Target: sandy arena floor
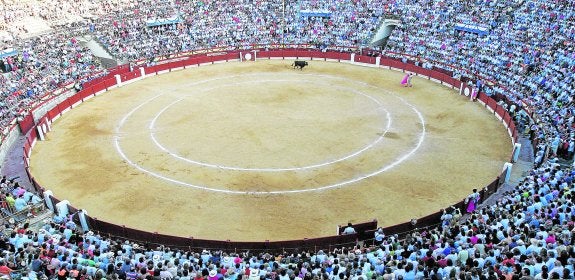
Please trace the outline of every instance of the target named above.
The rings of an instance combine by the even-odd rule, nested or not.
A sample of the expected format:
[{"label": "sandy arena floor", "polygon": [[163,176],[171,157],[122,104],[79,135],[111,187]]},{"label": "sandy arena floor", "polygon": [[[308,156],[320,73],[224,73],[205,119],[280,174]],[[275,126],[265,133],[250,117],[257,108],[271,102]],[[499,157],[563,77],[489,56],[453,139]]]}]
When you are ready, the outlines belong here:
[{"label": "sandy arena floor", "polygon": [[511,152],[511,141],[504,127],[486,110],[444,86],[416,77],[413,89],[399,86],[403,73],[339,63],[312,61],[304,71],[290,69],[290,61],[241,62],[234,62],[200,67],[149,78],[120,88],[90,100],[66,114],[54,123],[46,141],[38,143],[33,150],[31,170],[38,181],[58,197],[100,219],[144,230],[200,238],[254,241],[277,240],[333,235],[338,224],[367,221],[376,218],[383,227],[431,213],[462,199],[474,188],[485,186],[498,175]]}]

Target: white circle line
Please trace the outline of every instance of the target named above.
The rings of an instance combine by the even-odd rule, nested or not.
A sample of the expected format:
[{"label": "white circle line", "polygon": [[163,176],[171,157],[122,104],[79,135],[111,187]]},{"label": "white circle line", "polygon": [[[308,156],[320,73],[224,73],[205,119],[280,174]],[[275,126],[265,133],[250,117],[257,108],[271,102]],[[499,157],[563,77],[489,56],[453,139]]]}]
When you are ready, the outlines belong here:
[{"label": "white circle line", "polygon": [[120,130],[130,116],[146,104],[163,95],[165,95],[161,93],[147,100],[134,108],[123,117],[120,121],[118,125],[115,129],[116,134],[117,133],[120,133]]},{"label": "white circle line", "polygon": [[[306,166],[286,168],[246,168],[209,163],[195,160],[184,157],[170,150],[161,144],[157,139],[154,132],[157,119],[167,110],[172,106],[183,100],[185,98],[180,98],[164,107],[152,120],[148,128],[151,130],[150,135],[152,140],[157,147],[171,156],[180,160],[190,163],[208,167],[226,170],[242,171],[273,172],[298,171],[317,168],[347,160],[360,154],[373,147],[383,140],[385,136],[391,127],[392,121],[391,115],[388,110],[384,108],[383,104],[375,98],[369,95],[351,88],[352,92],[366,97],[374,102],[378,105],[378,109],[383,109],[386,114],[387,123],[384,131],[372,142],[358,150],[346,156],[333,160]],[[264,82],[290,82],[293,80],[260,80],[256,81],[247,81],[222,85],[206,89],[201,91],[207,91],[226,86],[232,86],[245,83]],[[348,87],[339,87],[343,89]]]},{"label": "white circle line", "polygon": [[[128,164],[144,173],[157,178],[177,184],[202,190],[230,194],[272,195],[279,194],[293,194],[317,191],[321,191],[340,187],[372,177],[382,173],[398,165],[414,154],[421,146],[425,138],[426,132],[425,125],[425,121],[422,114],[417,109],[417,108],[395,93],[366,83],[339,77],[313,74],[303,74],[310,75],[335,78],[346,80],[365,85],[388,93],[399,99],[412,109],[417,114],[422,126],[422,130],[419,135],[419,139],[414,149],[399,158],[385,167],[368,174],[353,178],[349,180],[333,184],[315,188],[294,190],[272,191],[235,191],[215,188],[188,183],[161,175],[148,170],[131,161],[123,152],[119,145],[119,137],[117,134],[114,138],[115,146],[118,153]],[[161,95],[161,94],[146,101],[125,115],[120,124],[128,118],[140,107]],[[115,130],[119,131],[122,126],[118,126]],[[237,75],[229,77],[240,77],[244,75]],[[225,78],[217,78],[209,80],[217,80]],[[204,82],[193,83],[199,84]]]}]

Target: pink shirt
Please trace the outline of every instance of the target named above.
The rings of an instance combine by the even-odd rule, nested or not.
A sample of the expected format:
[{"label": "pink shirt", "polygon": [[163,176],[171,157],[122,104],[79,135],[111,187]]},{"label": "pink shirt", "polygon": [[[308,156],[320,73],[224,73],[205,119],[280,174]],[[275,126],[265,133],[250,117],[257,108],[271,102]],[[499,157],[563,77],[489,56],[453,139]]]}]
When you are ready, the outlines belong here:
[{"label": "pink shirt", "polygon": [[478,237],[477,236],[473,236],[471,237],[470,238],[470,242],[475,245],[475,243],[476,245],[478,241]]}]

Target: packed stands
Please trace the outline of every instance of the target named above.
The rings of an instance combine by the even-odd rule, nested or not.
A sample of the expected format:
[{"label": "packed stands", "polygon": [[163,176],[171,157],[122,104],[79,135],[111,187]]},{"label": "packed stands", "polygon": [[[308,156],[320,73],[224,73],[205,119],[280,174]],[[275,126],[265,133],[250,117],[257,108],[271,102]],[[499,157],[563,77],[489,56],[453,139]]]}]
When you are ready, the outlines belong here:
[{"label": "packed stands", "polygon": [[[496,203],[480,207],[464,219],[459,212],[447,207],[438,227],[414,232],[404,238],[376,231],[373,242],[351,248],[339,248],[328,252],[316,251],[269,253],[175,250],[106,237],[81,230],[70,218],[49,220],[39,229],[28,228],[28,224],[5,222],[5,234],[1,241],[0,274],[26,278],[125,279],[354,279],[574,279],[575,256],[573,231],[575,227],[574,183],[575,170],[559,161],[572,160],[575,148],[573,85],[575,69],[575,3],[571,1],[513,0],[479,0],[463,2],[454,0],[402,0],[378,2],[367,0],[341,1],[251,1],[247,0],[217,1],[198,1],[43,1],[8,1],[2,7],[0,27],[14,39],[2,42],[2,47],[17,49],[17,54],[2,57],[0,83],[2,116],[0,124],[3,131],[32,107],[58,93],[61,86],[81,84],[104,74],[96,58],[76,41],[75,35],[91,34],[117,59],[132,62],[143,60],[151,63],[158,58],[202,48],[225,47],[231,49],[249,49],[259,45],[308,44],[317,49],[335,48],[343,51],[363,49],[384,15],[393,14],[403,22],[393,33],[387,50],[372,50],[376,54],[408,60],[415,58],[427,68],[442,68],[457,78],[471,82],[484,94],[496,97],[523,127],[525,132],[535,144],[535,167],[514,189],[500,195]],[[5,179],[0,189],[5,209],[13,214],[19,194],[26,204],[39,201],[30,190],[21,190]],[[48,22],[54,29],[50,33],[26,39],[26,28],[14,23],[24,17],[36,17]]]}]

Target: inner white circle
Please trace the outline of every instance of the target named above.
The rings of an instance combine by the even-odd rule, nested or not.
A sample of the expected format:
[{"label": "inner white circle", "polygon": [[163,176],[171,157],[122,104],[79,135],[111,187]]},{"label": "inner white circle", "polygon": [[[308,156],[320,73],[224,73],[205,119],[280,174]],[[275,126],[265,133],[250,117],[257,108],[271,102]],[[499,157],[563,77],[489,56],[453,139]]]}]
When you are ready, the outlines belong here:
[{"label": "inner white circle", "polygon": [[[171,156],[178,159],[189,163],[207,167],[222,169],[226,170],[245,171],[270,172],[295,171],[318,168],[340,162],[356,156],[373,147],[383,140],[386,134],[391,127],[392,119],[388,110],[384,108],[383,104],[375,98],[362,92],[346,87],[337,87],[347,89],[354,94],[363,96],[369,99],[377,105],[377,110],[381,110],[385,113],[385,117],[387,121],[385,127],[381,133],[378,133],[379,137],[374,140],[360,149],[342,157],[332,160],[305,166],[295,167],[273,168],[247,168],[236,166],[228,166],[220,164],[195,160],[184,157],[177,153],[165,147],[155,136],[156,122],[161,115],[174,105],[184,100],[184,98],[180,98],[166,106],[156,114],[149,126],[150,134],[151,139],[157,147]],[[253,80],[227,84],[209,88],[209,90],[230,86],[235,86],[241,84],[269,82],[294,82],[291,80]],[[298,82],[306,82],[301,80]],[[312,82],[308,80],[307,82]]]},{"label": "inner white circle", "polygon": [[[370,84],[342,77],[314,74],[303,74],[305,75],[336,79],[357,83],[364,86],[373,88],[389,94],[398,99],[413,111],[414,111],[420,121],[422,129],[415,147],[406,153],[400,156],[394,161],[370,173],[366,174],[337,183],[332,184],[319,187],[293,190],[271,191],[241,191],[225,189],[220,189],[208,186],[194,184],[167,177],[156,172],[146,169],[128,158],[120,146],[120,139],[122,138],[121,129],[129,118],[136,112],[145,105],[153,101],[164,94],[159,94],[145,101],[128,112],[120,121],[115,130],[114,143],[117,152],[128,164],[139,171],[159,179],[176,184],[201,190],[229,194],[235,194],[268,195],[291,194],[328,190],[345,186],[373,177],[389,170],[403,162],[416,153],[424,142],[426,133],[425,120],[421,112],[417,108],[407,101],[393,92]],[[204,84],[212,81],[225,80],[230,78],[256,76],[260,74],[245,74],[241,75],[236,75],[214,78],[188,84],[193,85]]]}]

